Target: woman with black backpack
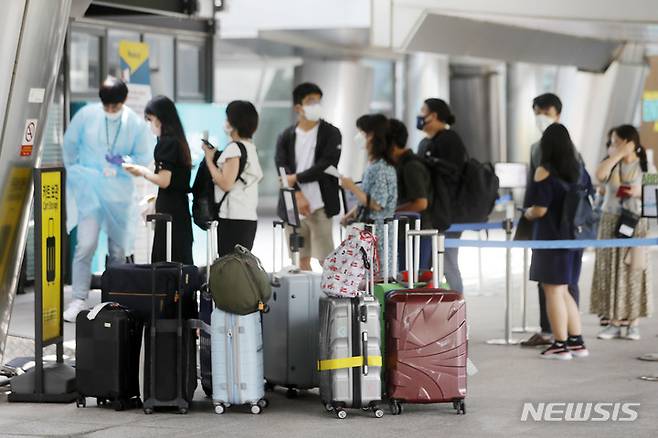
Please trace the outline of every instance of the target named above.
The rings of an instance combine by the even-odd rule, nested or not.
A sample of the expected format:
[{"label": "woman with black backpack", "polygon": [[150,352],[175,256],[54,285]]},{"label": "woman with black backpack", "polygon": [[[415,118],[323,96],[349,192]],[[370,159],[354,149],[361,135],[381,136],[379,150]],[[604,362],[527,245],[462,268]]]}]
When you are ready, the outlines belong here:
[{"label": "woman with black backpack", "polygon": [[[524,213],[525,218],[534,222],[533,233],[533,240],[557,240],[564,239],[563,209],[569,188],[576,183],[586,186],[589,191],[593,192],[590,178],[580,160],[567,130],[563,125],[554,123],[545,130],[540,143],[541,155],[541,165],[537,169],[529,189],[530,206]],[[543,285],[546,297],[548,315],[554,337],[553,344],[541,353],[541,357],[548,359],[569,360],[575,357],[585,357],[589,354],[582,339],[581,322],[578,306],[568,290],[569,284],[578,284],[582,262],[582,250],[558,249],[533,250],[530,271],[530,279],[539,282]]]},{"label": "woman with black backpack", "polygon": [[229,103],[226,110],[226,119],[224,130],[229,138],[229,143],[220,154],[207,143],[203,144],[206,164],[214,184],[214,201],[219,204],[218,215],[219,222],[218,251],[220,256],[229,254],[237,244],[252,250],[257,228],[258,184],[263,179],[263,174],[252,138],[258,126],[259,118],[256,108],[251,102],[238,100]]}]

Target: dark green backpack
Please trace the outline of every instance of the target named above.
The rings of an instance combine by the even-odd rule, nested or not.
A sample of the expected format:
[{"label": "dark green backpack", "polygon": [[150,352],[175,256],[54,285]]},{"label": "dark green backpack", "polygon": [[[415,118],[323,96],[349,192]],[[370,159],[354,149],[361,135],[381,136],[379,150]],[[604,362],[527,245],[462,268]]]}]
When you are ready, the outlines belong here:
[{"label": "dark green backpack", "polygon": [[240,315],[244,315],[259,311],[264,311],[272,293],[271,284],[268,276],[261,264],[260,260],[247,249],[240,245],[236,245],[233,252],[217,260],[210,268],[210,290],[216,307],[224,311]]}]

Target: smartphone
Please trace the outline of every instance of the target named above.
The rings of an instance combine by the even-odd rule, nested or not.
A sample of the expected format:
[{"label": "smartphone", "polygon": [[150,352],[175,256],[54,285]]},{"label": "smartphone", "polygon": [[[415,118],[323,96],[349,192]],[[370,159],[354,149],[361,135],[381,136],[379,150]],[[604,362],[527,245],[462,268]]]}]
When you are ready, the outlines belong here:
[{"label": "smartphone", "polygon": [[205,129],[202,133],[201,140],[205,145],[211,149],[215,149],[215,146],[208,141],[209,136],[209,132],[206,130]]},{"label": "smartphone", "polygon": [[209,148],[211,149],[215,149],[215,146],[212,144],[207,140],[202,138],[202,142]]}]

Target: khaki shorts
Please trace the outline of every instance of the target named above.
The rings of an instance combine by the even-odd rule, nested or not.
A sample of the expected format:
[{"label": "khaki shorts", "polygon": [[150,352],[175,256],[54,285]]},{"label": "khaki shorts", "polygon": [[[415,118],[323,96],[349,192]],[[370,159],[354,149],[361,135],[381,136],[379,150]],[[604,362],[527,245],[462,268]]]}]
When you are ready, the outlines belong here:
[{"label": "khaki shorts", "polygon": [[[302,219],[300,228],[298,230],[299,234],[303,237],[304,244],[300,251],[300,258],[315,258],[322,264],[327,256],[336,248],[333,241],[332,223],[332,219],[327,217],[324,207],[316,210],[308,217]],[[287,227],[286,232],[288,239],[291,234],[291,228]]]}]

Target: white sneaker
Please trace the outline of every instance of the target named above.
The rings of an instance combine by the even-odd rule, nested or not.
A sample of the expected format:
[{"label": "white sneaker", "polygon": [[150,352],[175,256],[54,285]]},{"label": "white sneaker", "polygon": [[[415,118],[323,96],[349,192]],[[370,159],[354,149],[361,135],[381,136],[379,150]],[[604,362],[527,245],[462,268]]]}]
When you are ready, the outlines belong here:
[{"label": "white sneaker", "polygon": [[609,326],[602,330],[597,336],[598,339],[605,340],[609,340],[619,338],[621,337],[621,327],[612,325],[609,325]]},{"label": "white sneaker", "polygon": [[630,326],[627,329],[627,331],[626,335],[622,337],[627,340],[632,340],[636,341],[641,339],[640,334],[639,327],[637,326]]},{"label": "white sneaker", "polygon": [[78,314],[82,311],[88,309],[88,307],[85,300],[78,299],[74,299],[74,300],[70,302],[63,314],[63,319],[67,322],[75,323]]}]

